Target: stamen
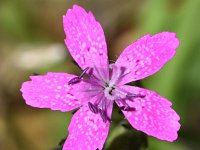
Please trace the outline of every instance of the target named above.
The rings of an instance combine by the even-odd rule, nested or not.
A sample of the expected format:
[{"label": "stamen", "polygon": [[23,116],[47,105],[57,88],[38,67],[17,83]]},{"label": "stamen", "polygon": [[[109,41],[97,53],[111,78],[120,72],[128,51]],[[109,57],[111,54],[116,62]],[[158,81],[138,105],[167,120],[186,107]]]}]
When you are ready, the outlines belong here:
[{"label": "stamen", "polygon": [[79,77],[81,78],[85,75],[89,68],[88,66],[87,68],[85,68]]},{"label": "stamen", "polygon": [[119,67],[114,65],[115,64],[110,64],[109,68],[110,67],[109,73],[111,74],[109,74],[110,80],[110,84],[112,85],[117,84],[121,81],[124,76],[128,74],[127,69],[124,67],[123,66]]},{"label": "stamen", "polygon": [[98,106],[93,104],[90,102],[88,102],[89,109],[94,113],[97,114],[99,111]]},{"label": "stamen", "polygon": [[136,108],[127,106],[122,106],[119,108],[123,111],[136,111]]},{"label": "stamen", "polygon": [[128,94],[127,93],[126,98],[130,99],[128,98],[144,98],[145,96],[146,95],[136,94]]},{"label": "stamen", "polygon": [[81,78],[79,77],[76,77],[72,78],[70,81],[69,79],[68,85],[73,84],[79,83],[81,80]]},{"label": "stamen", "polygon": [[96,71],[93,72],[95,77],[96,77],[100,80],[102,81],[100,82],[106,82],[106,80],[107,82],[106,77],[103,73],[103,67],[101,71],[95,66],[92,68]]},{"label": "stamen", "polygon": [[103,120],[103,122],[107,123],[105,122],[109,121],[110,123],[110,119],[107,115],[107,114],[106,110],[103,110],[99,109],[99,111],[100,115]]},{"label": "stamen", "polygon": [[68,85],[73,84],[79,83],[81,80],[81,79],[86,73],[89,68],[90,67],[88,67],[84,69],[80,76],[72,78],[68,83]]},{"label": "stamen", "polygon": [[88,75],[89,79],[90,80],[84,81],[90,83],[94,85],[103,87],[104,83],[105,82],[103,82],[98,78],[94,75],[94,69],[93,68],[89,68],[89,69],[86,74]]}]

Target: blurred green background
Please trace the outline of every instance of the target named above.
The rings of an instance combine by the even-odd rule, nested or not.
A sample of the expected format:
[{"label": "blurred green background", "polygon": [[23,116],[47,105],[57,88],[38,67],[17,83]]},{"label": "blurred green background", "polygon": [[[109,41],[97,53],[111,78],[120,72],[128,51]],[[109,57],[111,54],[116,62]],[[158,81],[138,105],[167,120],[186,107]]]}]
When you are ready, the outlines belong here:
[{"label": "blurred green background", "polygon": [[[64,139],[67,135],[67,127],[73,113],[63,113],[56,111],[52,111],[45,109],[39,109],[26,106],[19,90],[22,83],[28,79],[29,75],[35,73],[44,74],[48,72],[66,72],[79,74],[80,70],[72,63],[72,59],[67,50],[63,42],[65,37],[62,24],[62,15],[66,13],[66,10],[76,3],[93,12],[95,16],[100,22],[104,29],[108,45],[110,59],[115,60],[119,55],[123,49],[138,38],[148,33],[154,34],[163,31],[169,31],[176,32],[177,36],[180,40],[180,45],[174,58],[160,71],[154,75],[143,80],[141,82],[144,87],[156,91],[173,102],[173,107],[181,117],[181,127],[178,140],[173,143],[164,142],[148,136],[148,150],[200,150],[200,0],[102,0],[97,1],[91,0],[80,1],[62,0],[1,0],[0,3],[0,150],[49,150],[55,148],[63,137]],[[120,124],[113,123],[106,145],[107,149],[119,150],[146,149],[139,145],[144,142],[137,141],[143,136],[133,130],[129,131]],[[125,139],[127,142],[120,141],[120,138]],[[125,133],[127,132],[132,135],[126,136]],[[114,146],[119,144],[121,146]]]}]

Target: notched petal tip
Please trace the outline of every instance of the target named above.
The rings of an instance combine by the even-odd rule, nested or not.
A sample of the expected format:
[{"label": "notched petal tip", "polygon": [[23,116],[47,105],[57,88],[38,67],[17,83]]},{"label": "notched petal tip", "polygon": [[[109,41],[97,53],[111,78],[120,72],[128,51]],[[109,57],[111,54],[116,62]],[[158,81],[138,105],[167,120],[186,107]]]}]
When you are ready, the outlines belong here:
[{"label": "notched petal tip", "polygon": [[[127,89],[131,93],[140,93],[146,95],[142,100],[140,99],[136,99],[133,101],[128,101],[129,107],[136,107],[135,111],[123,111],[124,114],[127,119],[134,128],[156,138],[170,142],[171,142],[175,141],[178,137],[177,131],[178,132],[180,128],[180,124],[179,122],[180,118],[178,114],[172,108],[172,103],[155,92],[149,90],[136,87],[126,86],[122,88],[126,91]],[[117,104],[120,106],[122,105]]]},{"label": "notched petal tip", "polygon": [[152,37],[156,36],[155,37],[157,36],[160,37],[161,41],[163,39],[165,39],[169,46],[170,47],[175,50],[173,51],[175,51],[177,47],[178,49],[179,43],[179,39],[177,37],[175,32],[161,32],[156,34]]},{"label": "notched petal tip", "polygon": [[107,58],[107,50],[105,38],[103,30],[101,26],[92,14],[91,12],[87,12],[85,9],[80,6],[76,5],[73,5],[72,9],[69,9],[66,14],[66,15],[63,16],[63,24],[66,37],[65,42],[66,45],[71,55],[80,67],[83,69],[86,67],[93,67],[95,63],[97,65],[101,64],[103,66],[108,63],[106,62]]},{"label": "notched petal tip", "polygon": [[80,5],[74,4],[73,7],[73,9],[77,9],[84,10]]},{"label": "notched petal tip", "polygon": [[64,150],[73,149],[75,150],[76,149],[96,150],[97,148],[101,150],[107,137],[110,125],[109,122],[105,123],[103,122],[101,117],[99,115],[92,113],[89,107],[87,106],[83,106],[73,115],[72,119],[68,128],[69,134],[63,148]]},{"label": "notched petal tip", "polygon": [[123,66],[131,70],[131,73],[124,77],[121,82],[120,84],[124,84],[133,81],[139,80],[151,75],[155,73],[161,69],[175,54],[176,53],[176,49],[179,45],[179,41],[177,37],[175,36],[176,34],[172,32],[163,32],[150,36],[149,34],[144,36],[133,43],[126,48],[125,49],[122,53],[117,60],[115,64],[118,66]]},{"label": "notched petal tip", "polygon": [[[54,73],[50,72],[47,75],[30,76],[30,79],[32,80],[22,83],[22,86],[20,90],[24,99],[26,104],[32,106],[32,107],[43,108],[48,108],[52,110],[58,110],[64,112],[72,110],[80,106],[81,105],[81,101],[75,97],[75,94],[74,87],[70,86],[67,84],[69,80],[77,76],[65,73]],[[76,87],[76,90],[85,86],[85,84],[79,84],[79,87]]]}]

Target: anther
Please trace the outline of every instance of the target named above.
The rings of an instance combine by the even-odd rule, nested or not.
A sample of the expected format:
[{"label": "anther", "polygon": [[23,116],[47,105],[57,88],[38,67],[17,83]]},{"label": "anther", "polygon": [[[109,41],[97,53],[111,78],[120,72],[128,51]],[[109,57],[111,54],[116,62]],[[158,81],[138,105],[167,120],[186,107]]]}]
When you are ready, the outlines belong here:
[{"label": "anther", "polygon": [[126,106],[122,106],[119,108],[123,111],[135,111],[136,109],[137,108]]},{"label": "anther", "polygon": [[68,85],[73,84],[79,83],[81,80],[81,78],[79,77],[76,77],[72,78],[70,81],[69,79]]},{"label": "anther", "polygon": [[126,98],[144,98],[145,96],[146,95],[136,94],[128,94],[127,93]]},{"label": "anther", "polygon": [[89,109],[92,110],[90,111],[96,114],[99,112],[98,108],[99,107],[95,105],[90,102],[88,102]]},{"label": "anther", "polygon": [[85,68],[79,77],[81,78],[85,75],[89,68],[88,66],[87,68]]},{"label": "anther", "polygon": [[99,111],[100,115],[103,120],[103,122],[107,123],[105,122],[110,121],[110,119],[107,115],[107,112],[104,110],[99,109]]},{"label": "anther", "polygon": [[89,68],[90,67],[88,67],[84,69],[80,76],[72,78],[68,83],[68,85],[73,84],[79,83],[81,80],[81,79],[86,73]]}]

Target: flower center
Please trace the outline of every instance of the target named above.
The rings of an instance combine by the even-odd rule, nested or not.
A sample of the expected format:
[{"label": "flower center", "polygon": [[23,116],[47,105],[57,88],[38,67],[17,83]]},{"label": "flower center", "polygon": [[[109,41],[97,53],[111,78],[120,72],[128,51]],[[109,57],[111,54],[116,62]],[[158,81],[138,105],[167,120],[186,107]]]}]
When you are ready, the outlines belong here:
[{"label": "flower center", "polygon": [[[143,98],[144,96],[140,94],[130,94],[129,92],[121,90],[119,84],[122,78],[127,74],[126,69],[122,67],[118,67],[113,64],[110,64],[108,73],[105,68],[99,68],[93,67],[95,68],[90,68],[88,67],[84,69],[80,76],[72,78],[68,83],[69,84],[76,84],[80,82],[85,74],[86,74],[90,77],[89,78],[84,80],[84,81],[89,83],[93,88],[89,90],[85,89],[87,90],[84,92],[88,92],[90,95],[93,102],[89,101],[88,106],[92,113],[99,114],[104,122],[110,121],[110,119],[107,114],[108,114],[107,110],[113,103],[114,100],[118,103],[123,104],[123,106],[119,108],[124,111],[135,111],[135,108],[129,107],[129,106],[126,101],[133,101],[135,97],[136,98],[139,98],[137,97]],[[90,94],[91,90],[93,92]],[[95,101],[93,100],[92,99],[95,98]]]},{"label": "flower center", "polygon": [[114,97],[115,91],[114,93],[115,88],[114,85],[109,85],[111,84],[106,83],[104,89],[104,93],[105,97],[109,100],[115,100],[115,95]]}]

